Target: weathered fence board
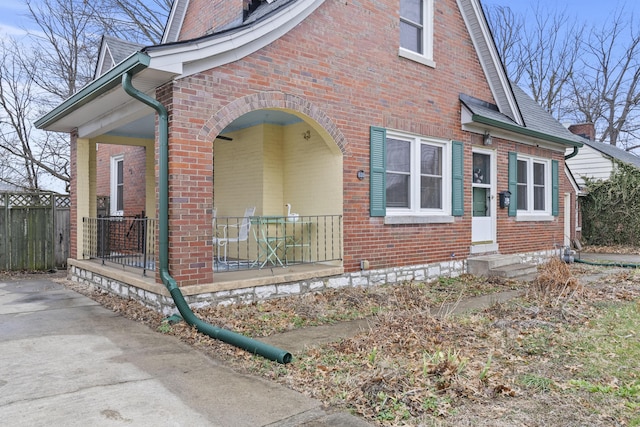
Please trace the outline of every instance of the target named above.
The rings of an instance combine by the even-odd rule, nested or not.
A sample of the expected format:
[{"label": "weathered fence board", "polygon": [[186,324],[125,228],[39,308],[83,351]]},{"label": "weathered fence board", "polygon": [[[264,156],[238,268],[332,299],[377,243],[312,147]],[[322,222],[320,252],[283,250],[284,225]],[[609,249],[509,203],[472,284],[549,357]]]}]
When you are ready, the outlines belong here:
[{"label": "weathered fence board", "polygon": [[9,270],[45,270],[66,266],[66,260],[69,254],[70,206],[69,196],[65,196],[49,193],[0,193],[0,269]]}]

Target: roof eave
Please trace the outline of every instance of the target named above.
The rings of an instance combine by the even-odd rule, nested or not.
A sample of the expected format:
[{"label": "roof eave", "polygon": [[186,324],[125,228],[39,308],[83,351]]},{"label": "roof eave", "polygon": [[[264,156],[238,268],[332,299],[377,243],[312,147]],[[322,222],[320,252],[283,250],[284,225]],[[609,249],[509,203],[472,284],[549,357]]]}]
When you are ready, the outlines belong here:
[{"label": "roof eave", "polygon": [[553,143],[579,148],[583,146],[583,144],[579,142],[563,138],[526,128],[513,124],[507,123],[497,120],[476,114],[472,114],[471,120],[476,123],[480,123],[486,125],[525,136],[534,138]]},{"label": "roof eave", "polygon": [[97,79],[93,81],[45,115],[35,121],[36,128],[41,129],[46,129],[54,124],[61,119],[121,84],[121,79],[123,74],[128,73],[134,75],[147,68],[150,62],[150,57],[144,53],[140,52],[136,52]]},{"label": "roof eave", "polygon": [[238,60],[260,49],[281,37],[299,24],[324,3],[325,0],[301,0],[287,4],[284,8],[276,10],[257,21],[229,29],[219,33],[211,34],[192,39],[146,47],[144,51],[151,56],[154,68],[164,69],[178,62],[182,64],[182,77],[227,64]]}]

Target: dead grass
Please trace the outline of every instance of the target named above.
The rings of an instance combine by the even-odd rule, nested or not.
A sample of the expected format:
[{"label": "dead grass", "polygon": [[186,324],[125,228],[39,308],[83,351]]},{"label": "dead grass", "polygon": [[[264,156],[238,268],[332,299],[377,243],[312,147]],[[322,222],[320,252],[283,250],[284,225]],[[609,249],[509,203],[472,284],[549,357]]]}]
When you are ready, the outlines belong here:
[{"label": "dead grass", "polygon": [[[432,283],[417,283],[371,288],[345,289],[242,306],[218,307],[196,310],[196,314],[207,322],[255,337],[263,337],[292,329],[367,317],[370,328],[352,337],[320,347],[312,347],[295,356],[293,364],[282,365],[262,359],[198,333],[184,323],[169,325],[156,313],[137,304],[102,292],[92,292],[91,296],[114,310],[179,338],[213,357],[224,360],[236,369],[262,376],[319,399],[333,408],[350,411],[376,425],[473,426],[580,426],[591,425],[606,426],[639,425],[640,385],[633,360],[622,361],[615,372],[606,372],[606,382],[630,382],[632,393],[624,398],[614,394],[594,394],[589,387],[576,386],[575,379],[588,378],[580,338],[590,334],[604,334],[597,323],[606,307],[630,305],[640,312],[640,275],[634,271],[579,265],[569,266],[555,259],[540,270],[538,279],[529,286],[514,281],[486,280],[466,275],[456,279],[444,278]],[[526,288],[524,297],[460,316],[434,315],[444,303],[519,287]],[[605,277],[594,284],[580,283],[579,276],[601,273]],[[615,343],[594,351],[613,357],[617,350]],[[628,339],[639,344],[637,332],[632,332]]]},{"label": "dead grass", "polygon": [[636,246],[617,245],[607,246],[599,246],[587,245],[582,248],[582,252],[593,253],[618,254],[640,254],[640,247]]}]

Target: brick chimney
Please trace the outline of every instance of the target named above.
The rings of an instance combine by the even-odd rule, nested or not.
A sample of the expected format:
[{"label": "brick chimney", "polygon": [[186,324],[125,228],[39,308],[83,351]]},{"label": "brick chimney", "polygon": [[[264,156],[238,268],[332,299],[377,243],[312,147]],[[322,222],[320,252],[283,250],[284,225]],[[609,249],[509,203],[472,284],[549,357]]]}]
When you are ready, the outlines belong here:
[{"label": "brick chimney", "polygon": [[575,124],[568,126],[568,130],[574,134],[581,136],[591,141],[595,141],[595,128],[594,123],[584,123],[580,124]]}]

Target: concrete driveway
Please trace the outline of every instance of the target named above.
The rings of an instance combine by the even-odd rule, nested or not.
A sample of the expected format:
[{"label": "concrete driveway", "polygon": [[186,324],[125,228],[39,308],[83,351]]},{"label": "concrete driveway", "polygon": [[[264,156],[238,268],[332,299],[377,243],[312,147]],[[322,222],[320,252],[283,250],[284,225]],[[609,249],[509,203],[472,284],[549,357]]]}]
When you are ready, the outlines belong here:
[{"label": "concrete driveway", "polygon": [[0,419],[2,425],[21,426],[297,426],[367,426],[361,420],[344,413],[330,414],[321,409],[320,402],[278,385],[256,377],[240,374],[171,337],[156,332],[143,325],[121,317],[93,301],[54,282],[45,278],[0,282]]}]

